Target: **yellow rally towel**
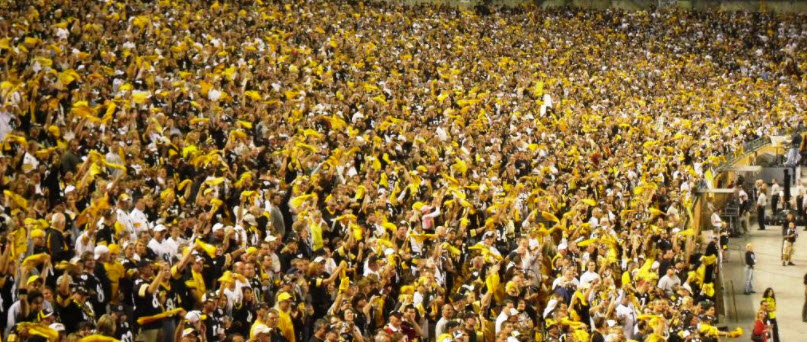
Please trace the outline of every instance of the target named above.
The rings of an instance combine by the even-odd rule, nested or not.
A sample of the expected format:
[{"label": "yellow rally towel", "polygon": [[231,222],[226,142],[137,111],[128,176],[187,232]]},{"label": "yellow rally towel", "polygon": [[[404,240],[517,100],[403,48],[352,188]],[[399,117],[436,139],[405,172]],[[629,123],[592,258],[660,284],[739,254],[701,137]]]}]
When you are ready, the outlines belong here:
[{"label": "yellow rally towel", "polygon": [[137,323],[141,325],[145,325],[161,320],[165,318],[171,317],[185,310],[181,308],[176,309],[169,310],[162,313],[151,316],[145,316],[137,319]]},{"label": "yellow rally towel", "polygon": [[95,334],[93,335],[89,335],[84,337],[79,340],[79,342],[119,342],[121,341],[111,337]]}]

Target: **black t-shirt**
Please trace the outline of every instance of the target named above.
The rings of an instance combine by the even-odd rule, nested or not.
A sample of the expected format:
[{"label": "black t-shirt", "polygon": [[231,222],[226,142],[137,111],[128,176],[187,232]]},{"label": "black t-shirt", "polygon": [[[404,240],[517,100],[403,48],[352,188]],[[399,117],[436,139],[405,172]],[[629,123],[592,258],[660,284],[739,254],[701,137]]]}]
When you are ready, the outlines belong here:
[{"label": "black t-shirt", "polygon": [[69,304],[61,309],[59,315],[60,318],[65,327],[66,334],[70,334],[78,331],[80,324],[84,322],[92,322],[91,312],[88,308],[82,306],[88,306],[90,303],[80,304],[74,300],[71,300]]},{"label": "black t-shirt", "polygon": [[254,306],[243,303],[235,304],[233,308],[232,313],[233,322],[231,328],[235,332],[237,332],[244,336],[249,336],[249,332],[252,325],[255,321],[258,315],[255,313]]},{"label": "black t-shirt", "polygon": [[108,300],[100,280],[93,274],[85,272],[79,275],[80,281],[89,292],[87,299],[92,305],[95,312],[101,315],[105,314],[105,307]]},{"label": "black t-shirt", "polygon": [[590,342],[605,342],[605,340],[603,336],[600,332],[596,331],[594,331],[591,336]]},{"label": "black t-shirt", "polygon": [[[327,311],[330,306],[330,296],[327,291],[327,285],[323,283],[325,279],[331,276],[327,273],[323,273],[323,274],[315,278],[308,281],[309,285],[309,289],[311,296],[313,305],[315,310],[319,311],[323,309],[323,311]],[[327,312],[318,312],[323,315]]]},{"label": "black t-shirt", "polygon": [[122,321],[117,324],[117,328],[115,334],[115,338],[123,342],[134,342],[133,331],[128,321]]},{"label": "black t-shirt", "polygon": [[223,329],[222,318],[224,314],[217,310],[212,313],[206,315],[206,319],[203,320],[204,324],[206,327],[206,337],[208,342],[215,342],[220,341],[217,333],[219,329]]},{"label": "black t-shirt", "polygon": [[[147,289],[150,285],[150,281],[147,281],[141,278],[137,278],[134,283],[132,296],[133,298],[135,309],[134,315],[136,320],[142,317],[152,316],[163,312],[163,309],[160,304],[157,295],[157,290],[152,294],[148,293]],[[146,325],[140,326],[145,330],[161,328],[161,323],[158,321]]]}]

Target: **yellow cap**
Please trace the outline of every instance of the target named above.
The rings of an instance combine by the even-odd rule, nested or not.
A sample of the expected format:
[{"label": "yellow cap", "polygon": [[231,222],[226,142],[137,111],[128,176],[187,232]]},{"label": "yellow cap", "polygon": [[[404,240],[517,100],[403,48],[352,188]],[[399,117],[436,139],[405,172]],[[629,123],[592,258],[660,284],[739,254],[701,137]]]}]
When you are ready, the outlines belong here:
[{"label": "yellow cap", "polygon": [[291,299],[292,297],[289,293],[285,292],[283,292],[279,294],[277,298],[277,301],[283,301]]},{"label": "yellow cap", "polygon": [[42,279],[37,275],[33,275],[29,277],[26,284],[30,285],[32,283],[36,281]]},{"label": "yellow cap", "polygon": [[110,255],[111,254],[120,254],[120,246],[117,244],[110,244],[108,247]]},{"label": "yellow cap", "polygon": [[30,236],[32,238],[44,238],[45,236],[45,234],[43,230],[39,229],[35,229],[31,231]]}]

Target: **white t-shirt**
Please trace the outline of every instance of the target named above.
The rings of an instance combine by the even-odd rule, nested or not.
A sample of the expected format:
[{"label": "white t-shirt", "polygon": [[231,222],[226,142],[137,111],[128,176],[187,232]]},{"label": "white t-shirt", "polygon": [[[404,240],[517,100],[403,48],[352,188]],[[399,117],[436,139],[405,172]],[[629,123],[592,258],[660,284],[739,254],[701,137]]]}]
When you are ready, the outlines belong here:
[{"label": "white t-shirt", "polygon": [[766,206],[767,202],[767,197],[764,193],[760,193],[757,199],[757,205],[762,207]]},{"label": "white t-shirt", "polygon": [[[150,225],[146,216],[145,213],[136,208],[130,212],[129,216],[129,220],[130,220],[135,231],[138,234],[143,231],[147,231],[150,227]],[[134,235],[133,238],[137,238]]]},{"label": "white t-shirt", "polygon": [[598,274],[599,273],[587,271],[580,276],[580,284],[583,285],[589,284],[595,280],[600,278]]},{"label": "white t-shirt", "polygon": [[164,239],[162,242],[158,242],[157,240],[152,238],[149,242],[147,246],[162,260],[170,264],[172,258],[176,252],[176,248],[172,249],[173,244]]},{"label": "white t-shirt", "polygon": [[[94,252],[95,245],[95,241],[94,237],[89,238],[86,230],[80,234],[75,243],[75,249],[76,255],[82,255],[86,252]],[[87,237],[87,242],[84,242],[85,237]]]}]

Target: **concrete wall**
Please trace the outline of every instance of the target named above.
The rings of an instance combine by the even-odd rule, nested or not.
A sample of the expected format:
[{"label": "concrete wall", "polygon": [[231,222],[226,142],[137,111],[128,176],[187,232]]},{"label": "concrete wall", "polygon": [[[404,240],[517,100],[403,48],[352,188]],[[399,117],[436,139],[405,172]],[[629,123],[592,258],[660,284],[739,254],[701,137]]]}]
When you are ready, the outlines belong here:
[{"label": "concrete wall", "polygon": [[[660,3],[671,5],[686,9],[713,11],[768,11],[780,13],[807,13],[807,1],[802,0],[786,1],[779,0],[771,1],[730,0],[603,0],[492,0],[491,3],[498,5],[517,5],[530,2],[538,4],[543,8],[569,6],[603,9],[610,8],[618,8],[628,10],[636,10],[647,9]],[[463,6],[473,6],[483,2],[483,0],[386,0],[392,2],[402,2],[410,4],[427,3],[436,3]]]}]

